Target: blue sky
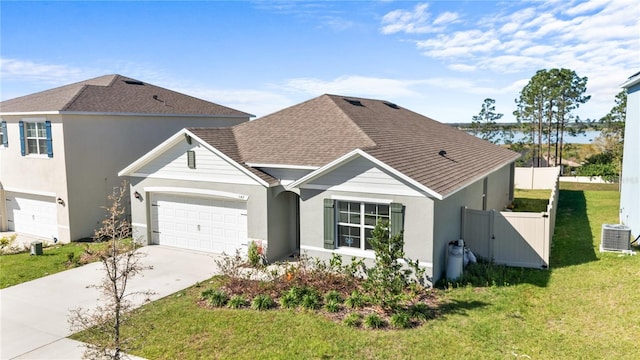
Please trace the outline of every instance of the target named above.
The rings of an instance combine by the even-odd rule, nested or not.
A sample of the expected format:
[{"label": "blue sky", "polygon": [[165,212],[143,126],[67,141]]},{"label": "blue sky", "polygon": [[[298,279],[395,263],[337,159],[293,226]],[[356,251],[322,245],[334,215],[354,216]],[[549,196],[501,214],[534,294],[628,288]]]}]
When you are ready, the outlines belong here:
[{"label": "blue sky", "polygon": [[0,96],[3,100],[102,75],[117,73],[262,116],[325,93],[384,99],[443,122],[469,122],[479,111],[484,98],[495,98],[497,111],[505,114],[503,121],[513,121],[514,98],[538,69],[564,67],[588,77],[588,92],[593,98],[575,113],[581,117],[599,119],[610,110],[621,83],[640,69],[640,5],[637,0],[544,1],[443,1],[427,2],[405,1],[321,1],[77,2],[20,2],[2,1],[0,5]]}]

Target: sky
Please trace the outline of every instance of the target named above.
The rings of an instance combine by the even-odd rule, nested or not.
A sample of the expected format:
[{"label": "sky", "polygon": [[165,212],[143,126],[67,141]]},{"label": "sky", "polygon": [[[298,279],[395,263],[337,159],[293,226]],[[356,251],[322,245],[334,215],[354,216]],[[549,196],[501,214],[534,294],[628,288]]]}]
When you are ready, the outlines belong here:
[{"label": "sky", "polygon": [[567,68],[588,79],[587,93],[592,99],[574,112],[582,118],[599,119],[608,113],[623,81],[640,70],[640,2],[636,0],[551,0],[543,1],[214,1],[65,2],[5,1],[0,2],[0,99],[4,100],[107,74],[119,74],[184,93],[253,114],[260,117],[326,93],[386,100],[442,122],[469,122],[480,111],[484,98],[496,99],[496,112],[505,114],[501,121],[514,122],[515,100],[530,78],[540,69]]}]

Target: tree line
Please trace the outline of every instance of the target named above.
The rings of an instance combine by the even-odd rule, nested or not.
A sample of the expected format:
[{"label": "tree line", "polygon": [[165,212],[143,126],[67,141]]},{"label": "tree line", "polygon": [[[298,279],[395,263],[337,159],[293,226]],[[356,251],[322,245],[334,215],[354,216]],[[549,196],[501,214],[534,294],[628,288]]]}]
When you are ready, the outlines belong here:
[{"label": "tree line", "polygon": [[[626,112],[626,91],[622,90],[615,96],[615,104],[609,113],[597,121],[581,119],[573,113],[581,105],[589,101],[592,96],[586,95],[588,78],[578,76],[574,70],[553,68],[538,70],[520,92],[515,101],[516,109],[513,113],[518,124],[499,124],[498,122],[504,115],[495,111],[495,99],[485,98],[478,114],[473,116],[470,126],[473,134],[492,143],[503,142],[515,150],[525,151],[529,154],[533,166],[557,166],[562,164],[565,133],[574,134],[588,128],[595,128],[601,131],[599,142],[602,144],[604,157],[614,164],[618,173],[621,164]],[[525,134],[524,139],[515,145],[512,140],[514,127]]]}]

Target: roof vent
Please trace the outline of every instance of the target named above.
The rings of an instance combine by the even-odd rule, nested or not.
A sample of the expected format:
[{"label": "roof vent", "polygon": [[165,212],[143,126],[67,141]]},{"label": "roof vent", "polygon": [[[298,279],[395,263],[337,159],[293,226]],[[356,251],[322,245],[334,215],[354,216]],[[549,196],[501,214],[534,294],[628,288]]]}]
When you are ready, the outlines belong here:
[{"label": "roof vent", "polygon": [[126,83],[130,85],[144,85],[144,83],[138,80],[134,80],[128,79],[130,80],[122,80]]},{"label": "roof vent", "polygon": [[447,154],[445,150],[440,150],[438,154],[441,156],[443,156],[443,157],[447,155],[445,154]]},{"label": "roof vent", "polygon": [[388,102],[384,102],[384,104],[393,109],[400,109],[399,106],[393,103]]},{"label": "roof vent", "polygon": [[364,107],[360,100],[346,99],[347,98],[343,99],[352,105],[357,106]]}]

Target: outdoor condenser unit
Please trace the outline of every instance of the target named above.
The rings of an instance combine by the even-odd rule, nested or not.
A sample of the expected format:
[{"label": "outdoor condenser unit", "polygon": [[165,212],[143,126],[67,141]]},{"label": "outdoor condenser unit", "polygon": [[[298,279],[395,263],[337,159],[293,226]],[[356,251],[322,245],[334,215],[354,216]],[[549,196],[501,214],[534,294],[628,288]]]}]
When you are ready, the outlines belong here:
[{"label": "outdoor condenser unit", "polygon": [[624,225],[618,224],[603,224],[602,229],[600,251],[621,251],[630,250],[630,243],[631,231],[630,227]]}]

